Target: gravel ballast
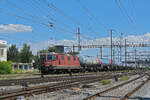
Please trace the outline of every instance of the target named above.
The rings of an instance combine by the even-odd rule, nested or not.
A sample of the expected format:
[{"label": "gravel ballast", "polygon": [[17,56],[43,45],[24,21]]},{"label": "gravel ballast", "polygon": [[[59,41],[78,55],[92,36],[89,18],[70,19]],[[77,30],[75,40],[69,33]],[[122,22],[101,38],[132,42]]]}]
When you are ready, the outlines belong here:
[{"label": "gravel ballast", "polygon": [[[88,96],[92,95],[96,93],[104,90],[119,84],[124,82],[126,81],[121,81],[115,82],[115,80],[113,79],[111,79],[111,83],[107,85],[102,85],[102,83],[101,82],[97,82],[89,84],[88,83],[85,87],[85,84],[81,84],[79,87],[75,87],[68,89],[66,89],[58,91],[47,93],[38,95],[34,95],[33,97],[28,98],[28,100],[81,100],[87,97]],[[130,79],[130,80],[136,77],[138,77],[138,75],[133,75],[135,76],[131,76]]]}]

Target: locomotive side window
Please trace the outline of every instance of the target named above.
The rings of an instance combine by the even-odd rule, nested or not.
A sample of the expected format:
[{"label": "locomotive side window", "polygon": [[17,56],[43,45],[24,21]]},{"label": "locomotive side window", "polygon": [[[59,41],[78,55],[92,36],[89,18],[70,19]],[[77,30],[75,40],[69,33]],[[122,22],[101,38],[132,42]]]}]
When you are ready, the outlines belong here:
[{"label": "locomotive side window", "polygon": [[58,60],[58,54],[56,57],[56,60]]},{"label": "locomotive side window", "polygon": [[74,55],[73,58],[74,62],[76,59],[76,57]]},{"label": "locomotive side window", "polygon": [[61,56],[61,60],[64,60],[64,56]]},{"label": "locomotive side window", "polygon": [[69,61],[71,59],[69,55],[68,58]]}]

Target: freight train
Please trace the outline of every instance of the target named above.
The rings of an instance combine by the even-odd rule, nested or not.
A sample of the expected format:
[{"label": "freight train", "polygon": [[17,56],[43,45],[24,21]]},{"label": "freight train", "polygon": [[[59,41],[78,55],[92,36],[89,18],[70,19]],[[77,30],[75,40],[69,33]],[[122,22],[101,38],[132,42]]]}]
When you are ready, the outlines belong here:
[{"label": "freight train", "polygon": [[[78,56],[73,55],[69,54],[57,53],[52,52],[50,53],[40,53],[40,65],[41,73],[43,74],[58,73],[62,73],[79,72],[87,72],[85,71],[92,72],[102,71],[106,70],[105,71],[109,69],[109,67],[112,71],[112,68],[110,68],[111,65],[109,64],[105,65],[101,63],[101,61],[97,56],[97,62],[93,63],[92,61],[92,63],[86,62],[78,57]],[[120,68],[116,65],[114,69],[118,69]],[[124,67],[119,67],[121,68],[122,68]]]}]

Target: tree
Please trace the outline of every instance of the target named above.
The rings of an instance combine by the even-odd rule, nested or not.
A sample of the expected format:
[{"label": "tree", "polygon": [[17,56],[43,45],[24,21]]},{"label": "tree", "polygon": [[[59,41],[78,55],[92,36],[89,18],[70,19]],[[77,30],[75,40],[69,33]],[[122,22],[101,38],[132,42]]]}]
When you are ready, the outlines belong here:
[{"label": "tree", "polygon": [[13,62],[19,62],[19,52],[17,47],[15,46],[17,45],[12,45],[8,48],[7,53],[7,60],[9,60]]},{"label": "tree", "polygon": [[12,62],[10,61],[0,61],[0,74],[7,74],[12,72]]},{"label": "tree", "polygon": [[48,53],[50,52],[46,49],[45,49],[38,51],[38,53]]},{"label": "tree", "polygon": [[38,55],[34,55],[36,56],[33,56],[34,63],[33,64],[34,69],[35,68],[39,68],[40,64],[40,59]]},{"label": "tree", "polygon": [[79,52],[71,52],[68,54],[74,55],[75,56],[79,54]]},{"label": "tree", "polygon": [[31,51],[30,50],[30,45],[24,44],[22,49],[20,53],[20,58],[22,63],[31,63],[32,62],[32,58],[33,56]]},{"label": "tree", "polygon": [[59,53],[59,50],[55,47],[49,47],[48,50],[50,52],[54,52]]}]

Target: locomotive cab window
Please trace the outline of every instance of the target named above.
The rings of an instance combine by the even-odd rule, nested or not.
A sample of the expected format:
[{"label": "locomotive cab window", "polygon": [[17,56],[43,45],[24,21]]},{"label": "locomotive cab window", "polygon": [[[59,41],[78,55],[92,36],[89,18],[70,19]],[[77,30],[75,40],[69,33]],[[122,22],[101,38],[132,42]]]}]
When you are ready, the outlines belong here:
[{"label": "locomotive cab window", "polygon": [[52,55],[48,55],[47,58],[47,60],[52,60]]},{"label": "locomotive cab window", "polygon": [[45,55],[40,55],[40,59],[41,61],[45,61]]},{"label": "locomotive cab window", "polygon": [[47,60],[56,60],[56,55],[47,55]]},{"label": "locomotive cab window", "polygon": [[61,56],[61,60],[64,60],[64,56]]}]

